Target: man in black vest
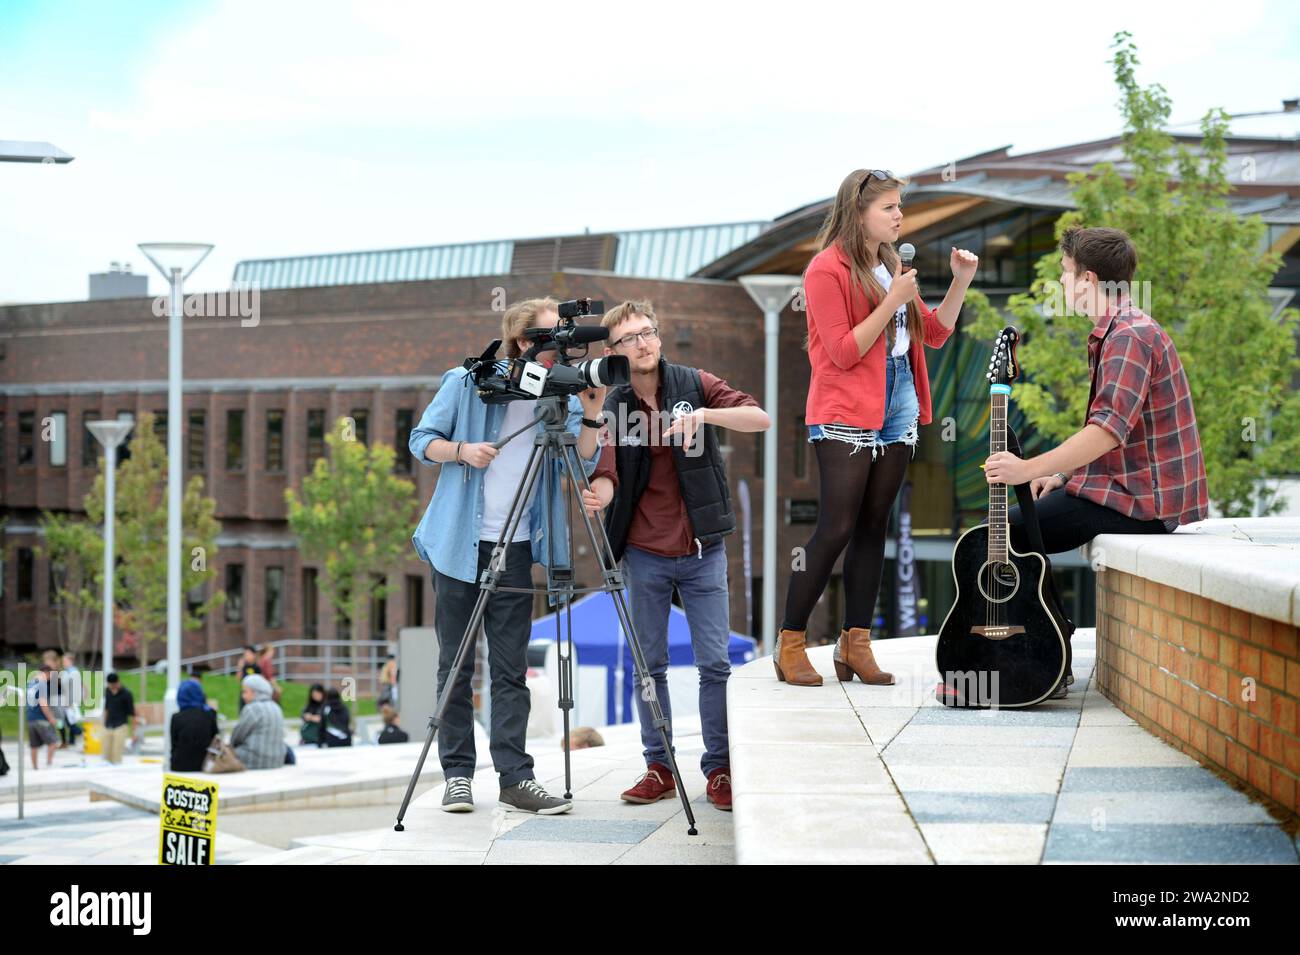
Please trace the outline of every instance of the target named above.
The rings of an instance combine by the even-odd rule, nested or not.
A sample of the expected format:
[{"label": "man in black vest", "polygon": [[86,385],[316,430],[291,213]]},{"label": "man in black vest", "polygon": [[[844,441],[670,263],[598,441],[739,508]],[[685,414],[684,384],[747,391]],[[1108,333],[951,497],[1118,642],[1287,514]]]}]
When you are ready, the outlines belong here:
[{"label": "man in black vest", "polygon": [[[584,504],[593,513],[610,504],[603,520],[616,557],[622,562],[631,617],[665,716],[672,718],[666,678],[669,656],[667,633],[673,589],[679,593],[689,626],[700,685],[699,706],[705,750],[701,764],[708,781],[707,797],[718,809],[731,810],[725,686],[729,676],[729,607],[725,537],[736,529],[727,477],[715,430],[717,426],[748,432],[767,430],[771,420],[754,399],[707,372],[663,360],[654,309],[649,302],[625,302],[606,313],[601,323],[611,331],[606,354],[627,356],[631,374],[630,384],[610,389],[603,408],[608,437]],[[673,796],[675,787],[659,733],[652,725],[648,703],[638,691],[637,702],[648,770],[621,798],[632,803],[650,803]]]}]

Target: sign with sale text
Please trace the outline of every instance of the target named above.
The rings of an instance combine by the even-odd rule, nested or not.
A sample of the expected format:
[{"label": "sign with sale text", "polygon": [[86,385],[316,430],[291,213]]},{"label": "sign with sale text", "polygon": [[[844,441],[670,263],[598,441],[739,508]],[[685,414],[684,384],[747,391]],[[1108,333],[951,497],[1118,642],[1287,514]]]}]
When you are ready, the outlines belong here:
[{"label": "sign with sale text", "polygon": [[213,861],[217,816],[218,783],[164,774],[161,808],[160,865],[211,865]]}]

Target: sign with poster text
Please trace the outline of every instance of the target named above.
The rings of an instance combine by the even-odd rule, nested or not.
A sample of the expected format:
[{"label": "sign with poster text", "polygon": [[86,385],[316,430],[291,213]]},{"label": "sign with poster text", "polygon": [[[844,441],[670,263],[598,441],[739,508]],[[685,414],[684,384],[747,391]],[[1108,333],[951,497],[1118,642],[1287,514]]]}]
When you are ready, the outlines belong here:
[{"label": "sign with poster text", "polygon": [[213,861],[217,816],[218,783],[165,774],[161,803],[161,825],[159,865],[211,865]]}]

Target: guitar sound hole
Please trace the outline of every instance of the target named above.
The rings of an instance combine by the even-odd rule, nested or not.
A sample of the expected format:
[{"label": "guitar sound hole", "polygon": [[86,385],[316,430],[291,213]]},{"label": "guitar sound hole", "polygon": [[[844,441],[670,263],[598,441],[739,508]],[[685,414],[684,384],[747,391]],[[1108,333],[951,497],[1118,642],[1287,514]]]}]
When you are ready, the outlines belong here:
[{"label": "guitar sound hole", "polygon": [[1004,603],[1016,594],[1019,583],[1019,571],[1012,562],[985,562],[978,576],[979,589],[984,598],[993,603]]}]

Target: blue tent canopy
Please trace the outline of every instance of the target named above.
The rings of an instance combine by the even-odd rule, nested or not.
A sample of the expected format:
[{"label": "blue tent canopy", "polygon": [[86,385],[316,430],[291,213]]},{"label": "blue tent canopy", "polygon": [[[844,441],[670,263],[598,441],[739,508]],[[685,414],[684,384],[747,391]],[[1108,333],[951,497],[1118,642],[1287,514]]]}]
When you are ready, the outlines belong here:
[{"label": "blue tent canopy", "polygon": [[[630,675],[634,671],[631,654],[623,635],[618,614],[611,595],[603,592],[588,595],[573,602],[568,609],[560,613],[560,636],[564,637],[568,629],[567,615],[571,615],[573,638],[580,666],[598,665],[606,668],[607,721],[611,724],[620,722],[616,709],[618,669]],[[689,626],[683,609],[673,605],[670,611],[668,628],[669,666],[694,666],[694,658]],[[756,644],[752,638],[732,632],[729,639],[728,656],[734,666],[754,659]],[[555,613],[534,620],[530,641],[551,642],[556,636]],[[622,703],[623,723],[632,720],[631,692],[633,680],[626,678],[623,682]]]}]

